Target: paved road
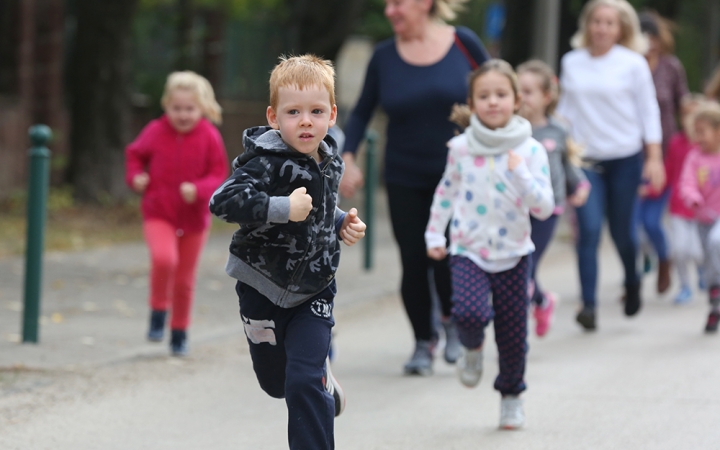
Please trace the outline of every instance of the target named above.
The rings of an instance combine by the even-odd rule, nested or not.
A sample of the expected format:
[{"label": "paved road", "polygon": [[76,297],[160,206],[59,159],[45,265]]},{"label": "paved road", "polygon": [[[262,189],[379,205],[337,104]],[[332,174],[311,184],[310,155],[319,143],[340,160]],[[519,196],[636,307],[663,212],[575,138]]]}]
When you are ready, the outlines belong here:
[{"label": "paved road", "polygon": [[[559,307],[557,324],[545,340],[532,338],[527,377],[529,388],[526,397],[527,428],[519,432],[497,431],[499,400],[490,383],[497,370],[493,345],[488,346],[486,375],[478,388],[470,391],[457,383],[452,367],[438,361],[434,377],[405,378],[399,372],[410,347],[409,329],[396,296],[381,298],[344,311],[339,305],[337,334],[338,358],[334,370],[348,394],[348,410],[335,422],[338,449],[470,449],[479,448],[536,449],[607,449],[630,448],[665,449],[714,449],[720,447],[720,352],[720,336],[705,336],[700,332],[705,312],[703,301],[683,308],[672,307],[667,299],[649,300],[640,317],[629,321],[620,315],[619,288],[605,282],[600,313],[600,330],[593,334],[581,333],[571,321],[576,305],[566,301]],[[237,334],[209,339],[195,346],[192,357],[182,360],[154,355],[58,374],[28,373],[37,384],[0,397],[4,420],[0,434],[0,449],[274,449],[285,448],[285,403],[267,398],[255,384],[244,340]],[[568,249],[555,250],[542,273],[547,283],[566,297],[576,290]],[[605,252],[604,279],[616,271],[615,254]]]}]

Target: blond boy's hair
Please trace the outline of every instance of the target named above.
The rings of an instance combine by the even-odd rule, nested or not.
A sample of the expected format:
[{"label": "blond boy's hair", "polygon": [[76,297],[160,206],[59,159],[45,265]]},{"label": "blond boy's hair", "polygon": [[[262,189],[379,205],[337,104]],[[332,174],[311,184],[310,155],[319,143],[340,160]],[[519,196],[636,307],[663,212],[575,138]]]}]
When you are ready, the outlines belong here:
[{"label": "blond boy's hair", "polygon": [[578,23],[579,29],[571,39],[571,46],[574,48],[585,48],[590,45],[589,24],[595,11],[599,8],[603,6],[611,7],[617,11],[620,23],[621,33],[619,39],[618,44],[636,52],[641,54],[645,53],[648,47],[647,39],[641,34],[639,19],[637,13],[631,4],[624,0],[591,0],[582,9]]},{"label": "blond boy's hair", "polygon": [[180,71],[171,73],[167,79],[161,101],[161,105],[166,109],[173,92],[177,90],[184,90],[192,92],[195,96],[204,116],[212,122],[219,125],[222,123],[222,109],[216,100],[213,88],[207,79],[191,71]]},{"label": "blond boy's hair", "polygon": [[295,87],[300,90],[315,86],[324,88],[329,92],[331,106],[335,104],[335,71],[332,62],[328,60],[324,60],[312,54],[289,57],[284,56],[280,57],[280,61],[275,67],[271,73],[269,84],[270,92],[270,106],[276,111],[279,102],[278,94],[280,87]]}]

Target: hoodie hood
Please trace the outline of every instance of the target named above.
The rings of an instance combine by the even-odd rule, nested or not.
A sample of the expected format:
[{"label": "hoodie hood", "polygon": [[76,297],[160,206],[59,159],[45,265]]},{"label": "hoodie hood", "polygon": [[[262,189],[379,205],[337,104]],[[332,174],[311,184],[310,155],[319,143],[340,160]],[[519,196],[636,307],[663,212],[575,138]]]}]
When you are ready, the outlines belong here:
[{"label": "hoodie hood", "polygon": [[500,155],[520,145],[528,139],[532,134],[532,126],[527,120],[517,115],[513,116],[505,127],[492,130],[483,125],[474,113],[470,120],[470,125],[465,131],[468,141],[470,153],[475,155],[488,156]]},{"label": "hoodie hood", "polygon": [[[264,153],[280,154],[284,154],[290,157],[306,156],[288,146],[282,139],[280,132],[269,126],[259,126],[246,129],[243,133],[242,141],[244,149],[243,153],[235,159],[232,165],[234,170],[242,166],[248,161],[254,157]],[[319,151],[324,157],[337,155],[338,151],[338,147],[336,141],[329,134],[320,142]]]}]

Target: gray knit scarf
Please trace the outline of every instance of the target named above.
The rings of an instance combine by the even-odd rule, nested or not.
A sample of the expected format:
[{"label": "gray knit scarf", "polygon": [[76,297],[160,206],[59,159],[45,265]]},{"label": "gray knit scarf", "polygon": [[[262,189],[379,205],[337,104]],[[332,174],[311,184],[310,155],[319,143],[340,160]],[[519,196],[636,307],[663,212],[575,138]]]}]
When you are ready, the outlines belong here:
[{"label": "gray knit scarf", "polygon": [[526,119],[514,114],[505,127],[499,128],[492,130],[482,124],[475,114],[471,114],[470,125],[465,131],[468,141],[470,153],[475,155],[492,156],[499,155],[522,144],[528,138],[532,136],[532,128],[530,123]]}]

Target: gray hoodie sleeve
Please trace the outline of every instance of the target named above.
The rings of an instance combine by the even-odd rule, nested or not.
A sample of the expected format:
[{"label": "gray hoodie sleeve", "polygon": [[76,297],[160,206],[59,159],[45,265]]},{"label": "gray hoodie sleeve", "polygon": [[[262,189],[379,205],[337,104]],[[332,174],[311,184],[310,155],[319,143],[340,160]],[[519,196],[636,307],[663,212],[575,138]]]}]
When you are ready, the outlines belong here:
[{"label": "gray hoodie sleeve", "polygon": [[268,163],[262,156],[252,159],[242,166],[236,169],[231,177],[217,189],[211,198],[209,206],[210,210],[214,215],[227,222],[240,224],[255,223],[287,223],[289,219],[290,206],[289,197],[279,197],[267,195],[267,191],[272,182],[271,175],[267,169]]}]

